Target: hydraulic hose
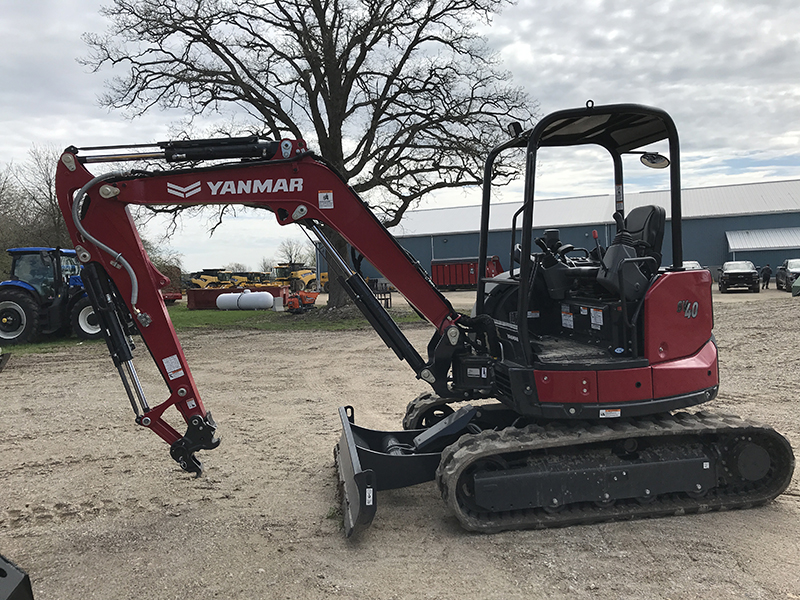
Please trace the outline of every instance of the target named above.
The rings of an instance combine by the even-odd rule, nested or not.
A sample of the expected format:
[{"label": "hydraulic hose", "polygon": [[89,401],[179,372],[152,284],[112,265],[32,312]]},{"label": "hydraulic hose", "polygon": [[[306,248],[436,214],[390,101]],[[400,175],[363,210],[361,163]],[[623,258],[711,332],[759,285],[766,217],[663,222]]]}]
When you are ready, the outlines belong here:
[{"label": "hydraulic hose", "polygon": [[97,184],[108,180],[124,176],[123,172],[110,172],[105,174],[99,175],[93,178],[80,189],[72,206],[72,216],[74,224],[80,233],[90,242],[114,258],[112,259],[121,265],[129,275],[131,282],[131,304],[134,310],[138,301],[138,280],[130,264],[123,258],[121,254],[100,241],[89,233],[83,226],[80,219],[80,208],[85,197],[89,196],[87,191]]}]

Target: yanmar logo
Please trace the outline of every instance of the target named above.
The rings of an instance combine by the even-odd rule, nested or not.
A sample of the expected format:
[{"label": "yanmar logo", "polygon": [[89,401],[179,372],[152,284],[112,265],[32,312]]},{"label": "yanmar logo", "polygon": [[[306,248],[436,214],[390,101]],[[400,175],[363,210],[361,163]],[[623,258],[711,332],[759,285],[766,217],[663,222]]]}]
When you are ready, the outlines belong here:
[{"label": "yanmar logo", "polygon": [[[232,180],[211,182],[206,182],[211,196],[228,195],[266,194],[284,192],[299,192],[303,190],[303,178],[292,179],[240,180],[236,181]],[[183,198],[188,198],[202,191],[201,182],[198,181],[185,187],[167,182],[167,193]]]},{"label": "yanmar logo", "polygon": [[198,181],[186,187],[182,187],[172,183],[167,182],[167,193],[178,196],[178,197],[187,198],[201,191],[201,182]]}]

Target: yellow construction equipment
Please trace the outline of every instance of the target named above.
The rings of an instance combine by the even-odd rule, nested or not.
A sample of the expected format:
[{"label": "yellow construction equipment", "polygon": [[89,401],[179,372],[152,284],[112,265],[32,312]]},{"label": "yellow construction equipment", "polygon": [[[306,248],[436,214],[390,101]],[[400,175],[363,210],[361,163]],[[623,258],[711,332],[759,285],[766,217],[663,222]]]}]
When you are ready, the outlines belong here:
[{"label": "yellow construction equipment", "polygon": [[202,271],[191,273],[190,278],[190,287],[205,289],[208,288],[222,288],[233,287],[232,276],[232,272],[221,269],[203,269]]},{"label": "yellow construction equipment", "polygon": [[263,272],[233,272],[231,276],[231,281],[234,287],[257,287],[261,286],[272,285],[270,281],[270,274]]},{"label": "yellow construction equipment", "polygon": [[[273,270],[273,285],[284,285],[289,286],[292,292],[304,290],[312,291],[316,291],[316,271],[308,268],[302,263],[282,263],[275,266]],[[325,272],[320,275],[321,287],[327,291],[328,277],[328,273]]]}]

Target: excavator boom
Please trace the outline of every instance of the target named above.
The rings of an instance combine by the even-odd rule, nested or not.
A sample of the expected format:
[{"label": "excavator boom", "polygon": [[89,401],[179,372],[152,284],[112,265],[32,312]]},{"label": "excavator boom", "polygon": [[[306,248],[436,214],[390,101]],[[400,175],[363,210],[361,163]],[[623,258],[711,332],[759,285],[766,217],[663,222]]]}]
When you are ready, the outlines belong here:
[{"label": "excavator boom", "polygon": [[[185,468],[199,474],[201,467],[193,452],[216,447],[215,424],[203,404],[159,291],[170,282],[149,260],[128,210],[128,205],[190,206],[216,204],[238,204],[272,211],[281,225],[298,224],[313,230],[326,244],[330,263],[338,270],[345,287],[398,357],[407,360],[418,376],[432,378],[424,360],[380,307],[359,275],[352,272],[322,233],[321,224],[337,231],[379,270],[390,275],[393,284],[404,293],[410,303],[442,333],[460,318],[415,260],[398,244],[348,184],[323,161],[307,150],[302,140],[261,141],[250,138],[242,140],[205,140],[161,144],[162,152],[107,153],[117,148],[97,147],[82,151],[71,146],[62,156],[57,169],[57,196],[78,256],[85,267],[88,291],[103,325],[112,358],[119,371],[139,424],[149,428],[172,446],[173,457]],[[170,391],[167,400],[151,407],[144,395],[132,362],[133,332],[141,335]],[[201,167],[153,171],[117,171],[94,176],[86,165],[108,162],[161,159],[165,162],[215,160],[227,158],[243,160]],[[188,424],[187,434],[181,435],[162,418],[164,411],[174,405]]]}]

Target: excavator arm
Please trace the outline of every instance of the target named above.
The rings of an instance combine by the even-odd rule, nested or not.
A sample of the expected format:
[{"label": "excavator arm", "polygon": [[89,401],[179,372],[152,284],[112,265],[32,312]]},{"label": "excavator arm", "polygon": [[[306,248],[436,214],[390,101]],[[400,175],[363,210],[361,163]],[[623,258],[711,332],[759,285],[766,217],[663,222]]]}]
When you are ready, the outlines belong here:
[{"label": "excavator arm", "polygon": [[[219,204],[236,204],[271,210],[281,225],[296,223],[313,231],[326,246],[329,265],[339,272],[341,282],[389,347],[440,395],[466,399],[482,396],[472,383],[454,389],[449,374],[454,355],[476,353],[475,330],[486,335],[478,335],[477,349],[490,333],[488,324],[457,314],[444,296],[437,290],[422,267],[396,241],[348,184],[325,161],[308,151],[303,140],[264,141],[253,137],[161,143],[155,151],[141,153],[139,146],[68,148],[59,161],[56,179],[58,201],[79,258],[83,264],[87,290],[103,328],[110,353],[122,379],[139,425],[149,428],[171,445],[171,454],[185,470],[201,474],[202,466],[193,453],[218,446],[215,422],[203,404],[159,290],[170,283],[147,257],[127,205],[189,206]],[[338,232],[382,273],[436,329],[427,361],[420,356],[379,303],[364,282],[335,251],[319,225],[325,225]],[[132,362],[135,333],[141,336],[169,389],[167,400],[150,407]],[[117,171],[96,176],[87,169],[87,164],[149,160],[198,163],[221,159],[241,159],[236,162],[178,169]],[[163,419],[164,412],[173,405],[188,425],[183,436]],[[126,151],[109,155],[109,149]]]}]

